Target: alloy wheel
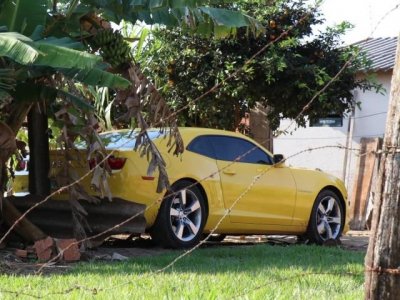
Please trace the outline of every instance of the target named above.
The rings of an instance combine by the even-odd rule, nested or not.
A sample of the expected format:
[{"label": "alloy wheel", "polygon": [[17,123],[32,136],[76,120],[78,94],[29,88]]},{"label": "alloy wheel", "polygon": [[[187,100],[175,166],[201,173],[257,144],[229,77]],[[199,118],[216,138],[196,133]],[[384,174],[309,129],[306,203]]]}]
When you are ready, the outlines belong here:
[{"label": "alloy wheel", "polygon": [[317,231],[322,240],[335,239],[337,238],[341,231],[341,227],[342,219],[340,206],[338,202],[334,197],[330,196],[325,196],[320,202],[317,209],[317,216],[316,214],[317,222]]},{"label": "alloy wheel", "polygon": [[175,197],[171,202],[170,211],[170,221],[173,233],[180,240],[185,242],[193,240],[196,237],[200,230],[202,225],[202,213],[200,200],[198,198],[195,193],[188,189],[181,189]]}]

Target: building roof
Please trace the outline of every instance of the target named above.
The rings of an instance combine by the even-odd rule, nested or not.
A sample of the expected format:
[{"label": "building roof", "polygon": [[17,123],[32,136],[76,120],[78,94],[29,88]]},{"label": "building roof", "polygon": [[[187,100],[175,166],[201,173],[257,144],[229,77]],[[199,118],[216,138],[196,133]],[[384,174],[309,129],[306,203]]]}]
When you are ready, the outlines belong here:
[{"label": "building roof", "polygon": [[356,43],[353,45],[360,46],[361,50],[365,51],[367,56],[372,62],[372,64],[368,71],[374,71],[372,72],[382,71],[384,72],[392,70],[394,68],[396,53],[397,41],[397,37],[389,37],[385,38],[370,38]]}]

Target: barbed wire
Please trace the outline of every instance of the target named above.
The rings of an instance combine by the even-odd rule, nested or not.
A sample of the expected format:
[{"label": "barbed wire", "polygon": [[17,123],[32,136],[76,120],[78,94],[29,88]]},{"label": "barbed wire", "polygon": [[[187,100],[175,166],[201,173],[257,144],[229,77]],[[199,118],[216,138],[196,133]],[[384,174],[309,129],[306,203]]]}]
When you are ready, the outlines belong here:
[{"label": "barbed wire", "polygon": [[[201,246],[206,243],[210,236],[215,233],[215,232],[223,221],[230,213],[236,205],[252,188],[261,178],[263,176],[274,168],[274,165],[270,165],[270,167],[265,169],[253,178],[252,182],[246,188],[236,199],[228,209],[226,209],[224,215],[220,218],[218,222],[209,233],[206,237],[197,244],[188,250],[184,252],[178,256],[165,266],[157,270],[152,271],[142,275],[141,278],[164,272],[170,268],[183,258],[191,254]],[[90,292],[92,294],[94,290],[97,293],[111,290],[116,289],[123,286],[135,283],[132,279],[112,286],[108,288],[99,288],[85,287],[81,285],[72,287],[65,291],[71,292],[71,289],[78,289]],[[336,145],[332,145],[328,146],[324,146],[306,149],[299,152],[288,157],[283,160],[286,160],[292,158],[305,152],[308,152],[325,148],[345,148],[344,146]],[[48,293],[45,297],[55,295],[57,294],[52,293]],[[47,264],[46,262],[38,271],[42,270]],[[71,245],[63,250],[66,251],[70,247],[72,247],[72,243]],[[356,151],[360,151],[360,149],[350,149]],[[366,155],[366,153],[363,153],[359,155]],[[54,261],[55,260],[50,260],[49,263]],[[61,290],[57,295],[61,293],[62,294]],[[79,242],[73,244],[77,244],[81,241],[77,241]],[[181,191],[175,192],[177,193]]]},{"label": "barbed wire", "polygon": [[[164,271],[169,268],[182,258],[190,254],[202,245],[217,228],[221,223],[223,219],[221,219],[207,237],[197,245],[188,251],[174,259],[174,260],[164,267],[151,273],[159,273]],[[351,62],[354,57],[353,57],[340,69],[339,73],[335,76],[318,92],[314,96],[300,112],[297,118],[304,114],[304,112],[308,110],[310,106],[317,97],[326,90],[333,81],[337,79],[344,70]],[[226,211],[223,217],[224,218],[228,215],[237,202],[245,196],[259,179],[269,171],[273,169],[274,165],[270,166],[272,167],[266,169],[260,174],[254,177],[253,181],[248,186]],[[331,147],[346,149],[352,151],[360,151],[360,149],[349,148],[339,145],[333,145],[329,146],[324,146],[306,149],[301,151],[286,158],[286,160],[302,153],[325,148],[333,148]],[[39,203],[32,208],[33,209],[45,202],[51,197],[67,189],[73,185],[79,182],[84,178],[90,175],[92,171],[88,172],[79,180],[59,189],[44,200]],[[92,289],[81,286],[74,286],[59,293],[53,293],[50,295],[64,294],[68,293],[75,289],[80,289],[89,291],[94,294],[103,289]],[[215,86],[207,92],[203,94],[203,98],[222,85]],[[269,43],[263,49],[282,38],[282,35]],[[225,78],[228,80],[238,74],[240,70]],[[174,117],[178,113],[184,109],[177,111],[170,115],[170,117]],[[17,295],[22,293],[8,291],[3,291]],[[28,210],[20,219],[22,219],[32,210]],[[152,204],[154,205],[163,200],[158,199]],[[392,12],[400,6],[400,4],[391,10]],[[195,101],[200,101],[201,96],[195,99]],[[240,160],[237,159],[231,163],[234,164]],[[220,171],[229,166],[227,166],[217,171],[218,174]],[[359,155],[366,155],[368,152],[365,152]],[[15,228],[16,224],[14,224],[11,229],[11,230]],[[4,241],[5,235],[0,241],[0,242]],[[211,175],[203,179],[204,181],[211,176]],[[33,295],[29,295],[35,298],[38,298]],[[104,162],[111,154],[108,157],[104,158]],[[373,151],[370,151],[369,152],[377,153]],[[271,140],[269,138],[265,141]],[[181,191],[177,191],[176,194]]]},{"label": "barbed wire", "polygon": [[[290,26],[287,30],[283,31],[280,35],[273,40],[269,42],[247,60],[246,60],[244,64],[214,86],[209,90],[204,93],[195,99],[192,100],[186,105],[180,109],[172,113],[166,118],[152,125],[155,127],[165,122],[165,121],[175,117],[181,112],[188,108],[193,104],[201,100],[209,94],[213,92],[217,89],[221,87],[224,83],[232,78],[237,75],[249,64],[257,57],[267,50],[271,45],[280,40],[293,30],[296,26]],[[28,214],[37,207],[45,203],[52,197],[66,190],[76,184],[80,183],[83,179],[87,177],[93,173],[95,169],[93,168],[81,178],[66,186],[60,188],[52,193],[43,200],[37,203],[26,211],[20,218],[16,220],[10,228],[0,240],[0,243],[4,242],[4,240],[11,232],[22,220]],[[312,12],[318,8],[320,4],[317,4],[312,10],[299,19],[299,23],[304,20],[311,15]],[[104,163],[112,154],[111,152],[101,160],[99,164]]]},{"label": "barbed wire", "polygon": [[[238,74],[250,63],[257,57],[267,50],[270,46],[284,37],[291,31],[296,27],[291,25],[287,30],[283,31],[277,38],[269,42],[246,61],[243,66],[239,68],[202,95],[193,100],[185,106],[171,114],[167,119],[175,117],[178,113],[186,109],[191,105],[196,102],[200,100],[217,89],[222,86],[222,84],[229,80]],[[45,203],[52,197],[66,190],[76,184],[77,184],[90,175],[95,171],[92,169],[81,177],[81,178],[66,186],[60,188],[56,191],[52,193],[43,200],[37,203],[31,207],[19,217],[0,240],[0,243],[4,242],[5,239],[18,224],[33,210],[37,207]],[[300,19],[298,23],[310,16],[312,12],[318,8],[320,4],[317,4],[311,11],[306,14]],[[123,221],[121,225],[118,224],[116,228],[117,228],[125,224],[139,215],[140,214],[136,214],[136,215]],[[113,153],[106,155],[100,163],[104,163]],[[158,199],[149,206],[152,207],[160,201],[163,201]],[[82,242],[87,241],[95,238],[93,237],[79,241]],[[106,233],[112,230],[106,230],[105,234]],[[166,120],[161,120],[160,123],[165,121]],[[100,237],[99,233],[96,237]],[[74,245],[70,245],[71,248]],[[57,259],[60,257],[57,255]],[[115,225],[113,228],[115,229]]]},{"label": "barbed wire", "polygon": [[29,293],[18,291],[4,290],[0,290],[0,295],[1,293],[14,295],[15,297],[26,296],[32,298],[38,299],[42,299],[43,298],[39,295],[36,295]]},{"label": "barbed wire", "polygon": [[[101,237],[110,232],[126,224],[156,205],[162,202],[167,198],[179,195],[183,189],[170,193],[169,193],[146,206],[143,210],[115,225],[97,234],[77,241],[72,243],[47,262],[42,265],[37,272],[39,273],[46,267],[50,265],[62,257],[63,253],[72,247],[91,240]],[[225,212],[215,226],[210,232],[205,239],[204,239],[192,249],[186,252],[182,257],[178,257],[177,261],[195,250],[205,243],[209,238],[218,228],[223,221],[229,214],[238,201],[246,195],[260,178],[263,175],[273,169],[274,165],[270,165],[270,167],[265,169],[265,171],[255,176],[253,180],[247,188],[233,203]],[[259,147],[255,146],[222,168],[216,169],[218,170],[192,184],[188,185],[186,189],[194,187],[202,182],[215,176],[239,161],[250,153]],[[296,156],[304,153],[327,148],[347,149],[348,150],[360,152],[362,150],[355,148],[347,148],[341,145],[327,145],[318,147],[304,149],[284,159],[280,164]],[[363,153],[359,156],[366,155],[366,153]]]},{"label": "barbed wire", "polygon": [[[286,137],[288,138],[283,137],[279,137],[278,141],[280,140],[284,140],[288,141],[293,140],[336,140],[345,139],[349,138],[345,135],[341,137],[298,137]],[[383,137],[384,133],[378,133],[374,134],[362,135],[351,136],[354,138],[374,137],[378,138]]]},{"label": "barbed wire", "polygon": [[[353,272],[347,271],[341,272],[335,271],[329,272],[325,271],[323,272],[301,272],[297,274],[291,276],[287,276],[280,278],[268,280],[263,284],[259,284],[253,287],[247,289],[241,293],[234,296],[230,299],[237,299],[249,294],[253,293],[266,287],[271,284],[286,282],[294,280],[300,278],[316,276],[337,276],[360,277],[364,277],[364,271],[358,272]],[[95,296],[109,289],[90,288],[77,284],[76,284],[66,289],[58,292],[52,292],[43,294],[39,293],[35,294],[22,291],[0,290],[0,293],[9,294],[15,295],[16,297],[21,296],[26,296],[37,299],[43,299],[47,298],[51,296],[58,296],[67,295],[77,290],[83,291]],[[145,277],[156,274],[153,271],[140,276],[140,275],[135,278],[136,281]],[[124,284],[118,285],[118,287],[127,285],[126,283],[122,283]],[[129,283],[134,283],[131,279]],[[383,270],[379,271],[383,273]],[[111,289],[114,289],[114,285]],[[354,290],[358,288],[357,286]]]},{"label": "barbed wire", "polygon": [[312,14],[316,10],[320,7],[325,0],[317,1],[315,6],[310,9],[310,11],[303,16],[298,20],[296,24],[290,26],[274,39],[271,40],[259,50],[255,53],[248,59],[244,62],[242,66],[237,68],[230,74],[224,78],[207,91],[196,98],[188,101],[188,103],[179,109],[175,111],[168,117],[154,124],[155,127],[161,124],[165,121],[175,117],[180,113],[187,109],[192,105],[201,100],[218,89],[224,84],[231,79],[236,76],[241,72],[246,69],[247,65],[251,64],[255,59],[263,53],[270,47],[277,42],[284,38],[300,24]]}]

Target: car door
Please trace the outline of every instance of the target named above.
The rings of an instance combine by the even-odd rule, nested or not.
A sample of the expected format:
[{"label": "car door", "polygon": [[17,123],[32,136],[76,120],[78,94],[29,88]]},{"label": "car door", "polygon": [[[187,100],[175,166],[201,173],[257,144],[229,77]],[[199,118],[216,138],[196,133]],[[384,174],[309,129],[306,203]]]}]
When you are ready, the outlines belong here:
[{"label": "car door", "polygon": [[230,221],[234,223],[268,224],[287,225],[291,225],[296,199],[296,185],[290,169],[282,164],[280,167],[272,166],[272,159],[269,154],[255,144],[245,139],[239,137],[223,136],[210,136],[209,140],[213,147],[216,157],[218,167],[220,171],[221,187],[226,208],[231,209],[230,217]]}]

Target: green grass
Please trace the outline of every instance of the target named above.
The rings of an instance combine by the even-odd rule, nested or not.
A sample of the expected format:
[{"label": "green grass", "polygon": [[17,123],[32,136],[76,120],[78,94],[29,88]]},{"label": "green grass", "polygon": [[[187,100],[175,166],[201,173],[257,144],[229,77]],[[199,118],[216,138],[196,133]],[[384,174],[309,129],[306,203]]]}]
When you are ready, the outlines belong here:
[{"label": "green grass", "polygon": [[[178,255],[182,253],[177,251],[157,256],[135,258],[128,261],[116,263],[80,263],[68,273],[46,276],[0,276],[0,290],[19,291],[20,295],[1,292],[0,299],[30,299],[25,293],[43,297],[49,299],[214,299],[363,299],[363,266],[364,252],[349,251],[333,248],[300,245],[284,247],[280,246],[258,245],[252,246],[222,247],[201,249],[182,259],[165,272],[156,274],[152,273],[168,264]],[[71,288],[68,293],[63,293]],[[82,288],[73,289],[78,286]],[[92,292],[96,289],[97,293]]]}]

